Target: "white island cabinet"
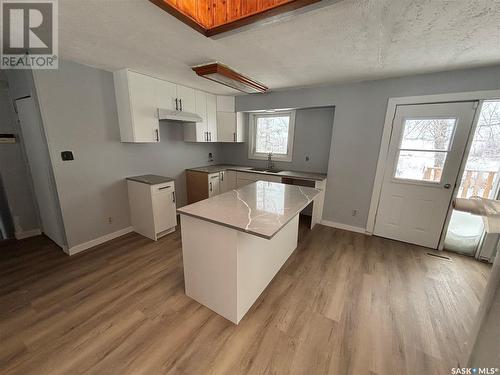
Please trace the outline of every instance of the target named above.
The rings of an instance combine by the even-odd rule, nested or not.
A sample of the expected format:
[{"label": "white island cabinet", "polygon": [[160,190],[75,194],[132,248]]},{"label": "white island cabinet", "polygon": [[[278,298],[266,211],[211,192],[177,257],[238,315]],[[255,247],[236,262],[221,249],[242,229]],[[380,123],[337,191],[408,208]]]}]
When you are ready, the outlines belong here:
[{"label": "white island cabinet", "polygon": [[132,225],[136,232],[155,241],[161,237],[174,231],[177,224],[175,187],[174,180],[171,178],[153,175],[145,175],[127,178],[128,191]]},{"label": "white island cabinet", "polygon": [[180,208],[184,276],[186,294],[237,325],[297,246],[298,234],[299,213],[320,195],[320,190],[314,188],[289,185],[263,181],[258,181],[242,187]]}]

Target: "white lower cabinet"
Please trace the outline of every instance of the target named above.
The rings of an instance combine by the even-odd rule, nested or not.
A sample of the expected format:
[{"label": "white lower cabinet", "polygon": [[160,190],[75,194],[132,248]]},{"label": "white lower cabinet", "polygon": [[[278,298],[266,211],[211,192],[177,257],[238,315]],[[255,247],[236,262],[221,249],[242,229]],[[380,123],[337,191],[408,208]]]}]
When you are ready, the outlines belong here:
[{"label": "white lower cabinet", "polygon": [[155,185],[151,185],[137,181],[127,180],[132,225],[135,232],[156,241],[159,238],[174,231],[177,224],[176,207],[175,185],[173,181]]},{"label": "white lower cabinet", "polygon": [[229,170],[227,171],[223,171],[219,172],[219,191],[221,194],[226,192],[232,190],[236,189],[236,172],[234,171]]},{"label": "white lower cabinet", "polygon": [[220,174],[218,171],[217,173],[213,173],[208,175],[208,196],[211,197],[220,194]]}]

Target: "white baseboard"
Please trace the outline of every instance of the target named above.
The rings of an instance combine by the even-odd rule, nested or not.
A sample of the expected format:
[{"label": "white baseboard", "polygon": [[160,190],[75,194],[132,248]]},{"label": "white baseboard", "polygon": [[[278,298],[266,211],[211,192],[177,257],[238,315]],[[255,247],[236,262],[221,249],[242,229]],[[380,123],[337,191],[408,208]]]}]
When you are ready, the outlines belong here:
[{"label": "white baseboard", "polygon": [[41,235],[41,230],[38,228],[30,230],[27,231],[19,232],[17,232],[15,233],[15,237],[18,241],[19,240],[35,236],[40,235]]},{"label": "white baseboard", "polygon": [[110,233],[87,242],[74,246],[68,249],[67,253],[71,256],[86,250],[114,239],[121,236],[129,233],[133,231],[133,227],[132,226]]},{"label": "white baseboard", "polygon": [[357,227],[344,224],[331,221],[327,220],[322,220],[321,223],[323,225],[335,228],[363,234],[370,234],[368,233],[367,233],[365,228]]}]

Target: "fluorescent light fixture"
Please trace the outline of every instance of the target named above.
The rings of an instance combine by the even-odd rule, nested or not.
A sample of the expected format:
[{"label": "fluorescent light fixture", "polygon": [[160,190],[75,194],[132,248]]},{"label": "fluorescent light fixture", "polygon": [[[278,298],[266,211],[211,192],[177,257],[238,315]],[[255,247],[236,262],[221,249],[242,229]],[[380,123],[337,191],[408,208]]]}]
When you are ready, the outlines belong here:
[{"label": "fluorescent light fixture", "polygon": [[239,73],[224,65],[217,62],[211,63],[192,67],[192,70],[199,76],[224,85],[245,93],[262,93],[268,91],[268,87],[265,86]]}]

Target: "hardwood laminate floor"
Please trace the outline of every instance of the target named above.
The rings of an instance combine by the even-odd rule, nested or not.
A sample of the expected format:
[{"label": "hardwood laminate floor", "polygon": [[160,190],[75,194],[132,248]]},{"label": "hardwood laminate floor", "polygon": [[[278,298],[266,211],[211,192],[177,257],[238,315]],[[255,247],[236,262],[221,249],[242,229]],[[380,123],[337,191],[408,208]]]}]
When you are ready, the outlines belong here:
[{"label": "hardwood laminate floor", "polygon": [[0,245],[0,373],[5,374],[350,374],[448,374],[456,364],[485,287],[490,267],[473,259],[451,254],[452,262],[426,256],[427,249],[390,240],[319,226],[312,231],[301,230],[299,247],[237,327],[184,295],[180,230],[155,243],[137,234],[130,234],[73,257],[66,256],[48,239],[40,237]]}]

